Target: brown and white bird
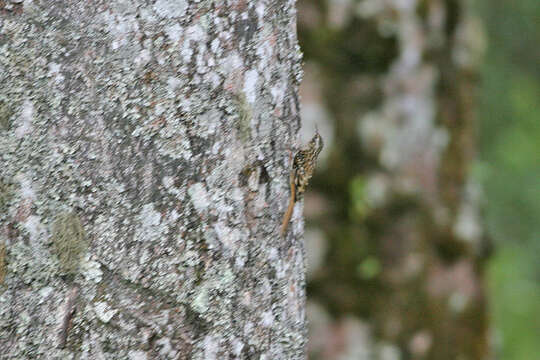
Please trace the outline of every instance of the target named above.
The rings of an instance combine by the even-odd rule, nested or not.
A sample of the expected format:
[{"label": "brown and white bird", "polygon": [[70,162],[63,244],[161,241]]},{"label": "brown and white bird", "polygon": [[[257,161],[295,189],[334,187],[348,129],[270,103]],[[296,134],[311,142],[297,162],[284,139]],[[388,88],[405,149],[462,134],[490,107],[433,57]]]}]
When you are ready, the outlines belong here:
[{"label": "brown and white bird", "polygon": [[311,177],[312,177],[316,164],[317,159],[324,145],[322,138],[317,130],[316,133],[306,146],[306,147],[297,152],[294,158],[290,178],[291,194],[288,207],[284,215],[281,227],[281,236],[285,235],[289,223],[293,212],[295,202],[301,200]]}]

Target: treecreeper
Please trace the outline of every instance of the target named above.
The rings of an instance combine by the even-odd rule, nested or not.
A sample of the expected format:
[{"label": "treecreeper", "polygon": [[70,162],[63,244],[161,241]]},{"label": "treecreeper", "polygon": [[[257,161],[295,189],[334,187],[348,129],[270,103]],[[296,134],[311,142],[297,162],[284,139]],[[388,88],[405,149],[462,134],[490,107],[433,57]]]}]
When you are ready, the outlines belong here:
[{"label": "treecreeper", "polygon": [[290,172],[290,186],[291,192],[288,206],[283,218],[281,229],[281,236],[284,236],[286,232],[291,219],[295,203],[302,199],[303,195],[316,166],[317,159],[323,147],[323,142],[322,138],[317,130],[313,137],[306,146],[306,147],[297,152],[292,163],[292,168]]}]

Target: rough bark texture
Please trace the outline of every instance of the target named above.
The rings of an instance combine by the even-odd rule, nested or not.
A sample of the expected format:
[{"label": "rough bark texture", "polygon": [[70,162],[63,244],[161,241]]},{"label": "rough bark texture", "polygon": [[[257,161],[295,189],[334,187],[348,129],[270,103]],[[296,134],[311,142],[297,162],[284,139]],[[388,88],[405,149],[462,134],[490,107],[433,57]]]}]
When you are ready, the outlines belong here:
[{"label": "rough bark texture", "polygon": [[304,0],[299,3],[299,30],[301,45],[306,55],[306,79],[301,90],[306,121],[315,118],[334,133],[334,142],[327,141],[330,149],[325,171],[317,172],[313,182],[320,195],[306,198],[306,214],[311,213],[311,223],[324,231],[306,239],[314,266],[308,267],[309,319],[311,324],[310,345],[312,359],[484,359],[489,354],[485,296],[481,266],[486,250],[478,207],[479,191],[469,170],[474,156],[475,99],[476,73],[484,44],[481,29],[465,0],[409,0],[316,1]]},{"label": "rough bark texture", "polygon": [[303,228],[298,205],[288,238],[279,238],[279,224],[288,200],[289,151],[293,151],[299,123],[296,89],[300,76],[300,55],[297,45],[294,1],[198,1],[176,0],[138,1],[0,1],[0,314],[0,351],[2,358],[155,359],[303,359],[305,347],[303,251],[299,238]]}]

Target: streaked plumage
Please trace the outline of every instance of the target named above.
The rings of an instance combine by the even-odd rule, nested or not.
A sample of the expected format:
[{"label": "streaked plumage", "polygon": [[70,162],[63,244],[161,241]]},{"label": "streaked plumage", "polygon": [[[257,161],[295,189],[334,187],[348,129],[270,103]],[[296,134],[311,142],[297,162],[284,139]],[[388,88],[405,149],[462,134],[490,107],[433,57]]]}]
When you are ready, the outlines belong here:
[{"label": "streaked plumage", "polygon": [[323,141],[318,131],[304,149],[300,150],[295,156],[293,162],[293,167],[291,171],[290,181],[291,191],[291,195],[288,207],[283,219],[281,230],[281,235],[284,235],[286,231],[291,218],[295,202],[301,200],[315,169],[317,159],[323,147]]}]

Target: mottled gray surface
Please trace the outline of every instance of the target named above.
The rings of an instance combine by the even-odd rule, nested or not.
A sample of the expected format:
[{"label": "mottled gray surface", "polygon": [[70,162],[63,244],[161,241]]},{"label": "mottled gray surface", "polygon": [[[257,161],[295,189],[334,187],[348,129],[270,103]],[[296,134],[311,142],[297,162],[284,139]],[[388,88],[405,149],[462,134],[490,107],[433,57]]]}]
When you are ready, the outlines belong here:
[{"label": "mottled gray surface", "polygon": [[304,271],[299,204],[287,239],[280,238],[278,228],[287,200],[289,155],[299,124],[296,90],[301,76],[294,1],[189,1],[185,0],[119,1],[25,1],[0,10],[0,245],[5,248],[0,257],[0,351],[2,358],[155,359],[303,359],[305,354]]}]

